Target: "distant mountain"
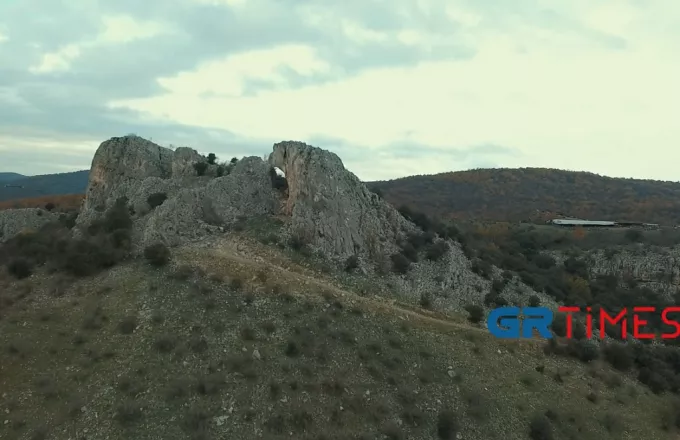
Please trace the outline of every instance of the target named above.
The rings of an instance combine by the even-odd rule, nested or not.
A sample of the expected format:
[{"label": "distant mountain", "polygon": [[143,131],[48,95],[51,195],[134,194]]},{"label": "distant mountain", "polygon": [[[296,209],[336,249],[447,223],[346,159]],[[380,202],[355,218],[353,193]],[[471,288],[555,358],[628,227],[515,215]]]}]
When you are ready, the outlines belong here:
[{"label": "distant mountain", "polygon": [[570,216],[594,220],[634,221],[665,224],[680,224],[680,183],[673,182],[606,177],[591,173],[539,168],[522,168],[518,169],[479,169],[430,175],[412,176],[389,181],[367,182],[368,187],[375,191],[379,190],[387,201],[397,206],[406,205],[429,215],[441,218],[473,219],[499,221],[517,221],[548,216]]},{"label": "distant mountain", "polygon": [[53,195],[82,194],[85,192],[87,185],[89,170],[83,170],[74,172],[33,176],[24,176],[14,173],[0,173],[0,201],[38,197]]},{"label": "distant mountain", "polygon": [[25,178],[26,176],[17,173],[9,172],[0,172],[0,182],[6,182],[16,180],[21,178]]}]

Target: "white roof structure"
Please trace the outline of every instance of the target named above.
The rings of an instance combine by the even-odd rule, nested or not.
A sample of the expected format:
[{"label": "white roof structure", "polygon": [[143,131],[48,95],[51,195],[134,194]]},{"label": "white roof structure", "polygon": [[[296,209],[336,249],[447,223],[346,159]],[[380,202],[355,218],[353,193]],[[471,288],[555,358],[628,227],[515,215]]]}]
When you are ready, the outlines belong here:
[{"label": "white roof structure", "polygon": [[616,222],[608,221],[593,221],[589,220],[569,219],[553,219],[552,222],[553,224],[562,225],[571,225],[576,226],[580,225],[587,226],[616,226],[617,224]]}]

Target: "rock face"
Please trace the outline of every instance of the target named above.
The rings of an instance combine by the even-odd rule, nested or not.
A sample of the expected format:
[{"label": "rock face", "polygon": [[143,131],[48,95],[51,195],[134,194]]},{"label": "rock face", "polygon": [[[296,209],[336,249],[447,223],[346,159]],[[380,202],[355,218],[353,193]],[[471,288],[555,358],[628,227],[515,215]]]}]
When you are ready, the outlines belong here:
[{"label": "rock face", "polygon": [[[627,278],[635,279],[639,284],[665,294],[671,297],[680,287],[680,247],[667,248],[633,245],[627,246],[611,247],[606,250],[598,249],[589,251],[581,258],[585,258],[592,275],[598,275],[617,274],[622,276],[622,282]],[[552,254],[558,264],[562,264],[568,258],[564,253],[554,252]]]},{"label": "rock face", "polygon": [[111,139],[102,143],[95,153],[91,166],[85,200],[76,224],[80,226],[87,225],[96,219],[120,197],[130,197],[144,179],[154,177],[165,180],[171,176],[173,152],[140,137],[132,136],[125,136]]},{"label": "rock face", "polygon": [[215,232],[218,227],[231,225],[241,217],[249,217],[275,214],[278,204],[278,195],[273,191],[268,173],[269,168],[264,161],[256,157],[248,157],[237,163],[229,175],[209,180],[205,186],[182,190],[153,211],[145,225],[142,240],[144,244],[160,241],[170,245],[178,245],[184,242],[198,238],[208,231]]},{"label": "rock face", "polygon": [[28,208],[24,209],[10,209],[0,211],[0,243],[5,241],[25,230],[36,230],[48,222],[58,220],[59,214],[50,212],[39,208]]},{"label": "rock face", "polygon": [[293,232],[304,235],[304,240],[321,249],[325,254],[344,258],[357,254],[377,255],[394,251],[396,240],[406,232],[414,230],[414,225],[407,221],[390,205],[368,189],[354,174],[346,170],[338,156],[330,152],[299,142],[288,141],[275,144],[269,159],[270,165],[280,168],[285,175],[288,183],[288,199],[285,204],[284,214],[291,216]]},{"label": "rock face", "polygon": [[[470,263],[456,242],[448,241],[443,256],[435,261],[421,257],[405,276],[394,274],[390,257],[400,251],[400,242],[410,235],[422,232],[390,205],[371,191],[353,174],[346,169],[338,155],[300,142],[287,141],[275,144],[267,162],[255,156],[244,158],[232,166],[206,165],[202,176],[198,176],[194,164],[208,160],[190,148],[166,149],[140,137],[111,138],[101,144],[94,157],[84,206],[76,222],[76,231],[82,231],[122,197],[126,198],[134,220],[132,241],[138,252],[149,244],[161,242],[174,247],[215,234],[223,234],[237,221],[258,216],[286,215],[289,219],[283,233],[305,244],[318,255],[341,265],[352,255],[358,258],[360,271],[382,273],[373,291],[384,290],[387,295],[407,298],[409,302],[424,295],[430,296],[432,305],[440,309],[457,308],[472,303],[481,303],[491,283],[472,272]],[[275,178],[277,168],[285,174],[287,189],[275,189],[281,182]],[[149,196],[163,192],[162,204],[151,207]],[[512,289],[520,297],[534,293],[519,285]]]},{"label": "rock face", "polygon": [[[86,227],[99,218],[121,197],[125,197],[134,218],[133,241],[139,249],[153,242],[163,242],[169,245],[177,245],[217,232],[235,222],[238,218],[274,213],[279,202],[269,177],[269,167],[263,160],[256,157],[245,158],[232,167],[228,175],[215,178],[217,165],[206,166],[207,176],[198,176],[193,164],[206,161],[205,157],[190,148],[179,148],[173,151],[136,136],[127,136],[120,138],[113,138],[101,144],[94,156],[84,205],[76,221],[76,231],[82,232]],[[159,207],[149,206],[148,198],[155,193],[164,193],[167,198]]]}]

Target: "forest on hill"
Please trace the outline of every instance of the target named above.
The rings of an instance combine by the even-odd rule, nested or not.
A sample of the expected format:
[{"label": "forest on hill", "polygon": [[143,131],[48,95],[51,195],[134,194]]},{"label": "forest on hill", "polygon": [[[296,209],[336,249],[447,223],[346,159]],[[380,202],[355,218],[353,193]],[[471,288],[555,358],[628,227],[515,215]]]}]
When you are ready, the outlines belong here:
[{"label": "forest on hill", "polygon": [[413,176],[387,181],[367,182],[368,187],[396,206],[404,205],[440,219],[471,219],[501,221],[524,221],[566,216],[595,220],[633,221],[673,225],[680,223],[680,183],[673,182],[606,177],[592,173],[540,168],[521,168],[517,169],[479,169],[430,175]]},{"label": "forest on hill", "polygon": [[89,170],[84,170],[80,171],[32,176],[25,176],[15,173],[0,173],[0,202],[39,197],[68,195],[71,194],[84,194],[88,183]]}]

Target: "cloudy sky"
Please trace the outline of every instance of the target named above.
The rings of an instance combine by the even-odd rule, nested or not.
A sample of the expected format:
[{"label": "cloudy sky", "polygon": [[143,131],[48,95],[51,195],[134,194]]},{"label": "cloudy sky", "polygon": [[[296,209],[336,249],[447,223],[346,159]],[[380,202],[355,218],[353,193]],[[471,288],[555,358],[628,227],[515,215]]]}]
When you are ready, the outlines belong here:
[{"label": "cloudy sky", "polygon": [[1,0],[0,5],[0,171],[40,174],[88,168],[95,149],[105,139],[134,132],[162,145],[190,146],[206,154],[211,151],[222,157],[268,154],[274,141],[299,140],[336,152],[349,169],[365,181],[472,168],[534,166],[593,171],[605,175],[680,180],[680,3],[676,0],[558,1],[522,0],[345,0],[336,2],[313,0]]}]

